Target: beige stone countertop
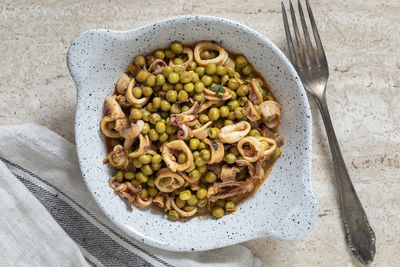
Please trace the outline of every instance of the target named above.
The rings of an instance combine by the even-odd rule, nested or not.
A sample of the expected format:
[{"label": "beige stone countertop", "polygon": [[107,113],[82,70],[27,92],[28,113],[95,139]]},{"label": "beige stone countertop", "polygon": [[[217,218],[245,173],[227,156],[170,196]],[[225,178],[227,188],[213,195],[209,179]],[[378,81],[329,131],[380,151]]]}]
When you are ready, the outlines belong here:
[{"label": "beige stone countertop", "polygon": [[[310,0],[330,66],[330,77],[328,85],[327,98],[334,126],[350,175],[376,235],[376,253],[374,266],[398,266],[400,262],[400,40],[400,0],[376,1]],[[132,29],[160,19],[187,14],[203,14],[219,16],[240,22],[263,34],[282,49],[287,50],[281,15],[280,1],[223,0],[154,1],[71,1],[2,0],[0,7],[0,124],[13,124],[34,121],[50,128],[70,141],[74,141],[74,118],[76,95],[74,84],[68,72],[65,60],[68,47],[78,34],[89,29],[102,28],[121,30]],[[259,239],[244,243],[263,261],[264,266],[344,266],[357,265],[346,245],[341,221],[336,184],[328,143],[321,117],[314,101],[310,99],[313,118],[313,160],[312,181],[319,204],[319,215],[314,229],[302,241],[288,242]]]}]

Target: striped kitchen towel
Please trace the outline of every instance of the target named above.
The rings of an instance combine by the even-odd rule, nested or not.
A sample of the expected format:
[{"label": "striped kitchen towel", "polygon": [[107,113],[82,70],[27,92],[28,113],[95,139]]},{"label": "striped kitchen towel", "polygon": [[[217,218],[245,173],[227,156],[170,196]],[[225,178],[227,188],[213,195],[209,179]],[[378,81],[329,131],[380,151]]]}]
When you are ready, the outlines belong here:
[{"label": "striped kitchen towel", "polygon": [[78,165],[75,146],[46,128],[34,123],[20,125],[0,127],[0,266],[85,266],[89,265],[100,266],[260,266],[261,262],[245,246],[237,245],[210,251],[178,253],[166,251],[143,244],[127,236],[108,220],[91,197],[82,179]]}]

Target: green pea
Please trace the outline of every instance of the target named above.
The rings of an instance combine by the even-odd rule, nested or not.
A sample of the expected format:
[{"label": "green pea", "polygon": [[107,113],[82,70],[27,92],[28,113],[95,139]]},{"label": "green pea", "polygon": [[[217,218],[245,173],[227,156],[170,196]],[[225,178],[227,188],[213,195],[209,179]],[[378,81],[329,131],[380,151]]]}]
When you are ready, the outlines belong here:
[{"label": "green pea", "polygon": [[165,66],[164,68],[163,66],[162,73],[166,78],[170,73],[174,72],[173,71],[172,67],[168,66]]},{"label": "green pea", "polygon": [[235,59],[235,65],[237,68],[241,68],[245,67],[248,63],[246,58],[242,55],[238,55]]},{"label": "green pea", "polygon": [[146,110],[150,112],[155,112],[158,110],[152,105],[154,104],[150,103],[146,106]]},{"label": "green pea", "polygon": [[186,162],[187,160],[187,158],[185,154],[184,153],[180,153],[178,156],[177,161],[179,164],[182,164]]},{"label": "green pea", "polygon": [[234,114],[237,120],[242,120],[246,117],[245,116],[242,112],[242,108],[241,107],[237,107],[236,109],[235,107]]},{"label": "green pea", "polygon": [[164,132],[165,133],[160,134],[159,139],[160,142],[163,143],[167,141],[169,137],[169,135],[168,134]]},{"label": "green pea", "polygon": [[238,106],[239,108],[239,102],[236,100],[232,100],[234,101],[229,101],[227,105],[230,111],[234,111]]},{"label": "green pea", "polygon": [[239,87],[239,83],[237,79],[233,78],[232,78],[228,80],[228,87],[232,90],[237,90]]},{"label": "green pea", "polygon": [[113,139],[115,138],[111,139],[111,146],[114,147],[117,145],[120,145],[121,143],[120,139]]},{"label": "green pea", "polygon": [[206,66],[205,71],[207,74],[212,75],[216,73],[217,71],[217,67],[215,63],[208,63]]},{"label": "green pea", "polygon": [[156,82],[156,77],[155,75],[151,75],[147,78],[146,83],[146,85],[151,87],[155,86]]},{"label": "green pea", "polygon": [[170,111],[170,113],[175,114],[177,114],[181,112],[181,108],[179,104],[175,103],[171,106]]},{"label": "green pea", "polygon": [[217,139],[219,135],[220,131],[218,128],[217,128],[214,127],[210,129],[208,135],[209,137],[213,139]]},{"label": "green pea", "polygon": [[191,191],[189,190],[185,190],[179,193],[179,198],[185,201],[188,200],[191,196]]},{"label": "green pea", "polygon": [[207,194],[207,189],[203,188],[201,188],[196,192],[196,196],[198,199],[202,199],[206,198]]},{"label": "green pea", "polygon": [[232,95],[231,100],[235,100],[237,96],[235,91],[230,92],[232,93]]},{"label": "green pea", "polygon": [[251,74],[252,74],[252,67],[249,65],[246,66],[242,68],[242,73],[247,76]]},{"label": "green pea", "polygon": [[150,187],[148,188],[147,189],[147,190],[149,194],[151,197],[155,197],[158,193],[158,189],[155,187]]},{"label": "green pea", "polygon": [[236,203],[238,199],[238,197],[236,196],[230,196],[232,197],[228,197],[227,196],[226,201]]},{"label": "green pea", "polygon": [[208,117],[213,121],[215,121],[219,119],[220,115],[219,109],[215,107],[214,107],[210,109],[208,113]]},{"label": "green pea", "polygon": [[179,75],[185,71],[183,68],[176,66],[174,67],[173,68],[173,72]]},{"label": "green pea", "polygon": [[143,164],[149,164],[152,160],[152,156],[148,155],[142,155],[139,157],[139,161]]},{"label": "green pea", "polygon": [[210,183],[214,183],[216,181],[217,177],[217,175],[213,172],[210,171],[206,173],[205,178],[205,182]]},{"label": "green pea", "polygon": [[130,183],[134,186],[136,187],[140,186],[141,183],[135,179],[131,179],[133,180],[130,180]]},{"label": "green pea", "polygon": [[159,135],[156,131],[155,129],[151,129],[149,133],[149,138],[153,141],[157,141],[159,139]]},{"label": "green pea", "polygon": [[194,150],[198,150],[197,149],[200,143],[199,139],[195,138],[191,138],[189,142],[189,146],[192,151]]},{"label": "green pea", "polygon": [[212,74],[212,82],[216,84],[220,84],[220,77],[218,75],[214,74],[213,76]]},{"label": "green pea", "polygon": [[116,182],[121,183],[123,182],[124,176],[124,172],[120,170],[118,171],[117,172],[115,176],[116,178]]},{"label": "green pea", "polygon": [[173,42],[170,46],[170,50],[175,53],[178,54],[182,53],[183,51],[183,47],[182,43],[181,43],[177,41]]},{"label": "green pea", "polygon": [[189,65],[189,67],[188,65],[189,70],[194,71],[196,69],[197,65],[198,64],[194,61],[192,61]]},{"label": "green pea", "polygon": [[196,169],[194,170],[193,171],[189,173],[189,176],[192,181],[200,179],[201,175],[201,173]]},{"label": "green pea", "polygon": [[191,195],[190,197],[186,202],[187,204],[193,206],[191,205],[196,205],[198,201],[197,197],[195,195]]},{"label": "green pea", "polygon": [[197,73],[193,72],[190,74],[192,74],[192,78],[191,82],[195,83],[199,81],[200,81],[199,75]]},{"label": "green pea", "polygon": [[174,57],[173,62],[175,65],[179,65],[183,64],[183,60],[180,58],[175,58]]},{"label": "green pea", "polygon": [[175,221],[179,219],[179,214],[174,210],[170,210],[168,213],[168,218],[173,221]]},{"label": "green pea", "polygon": [[205,88],[204,83],[200,81],[199,81],[195,83],[194,88],[195,92],[198,93],[202,93]]},{"label": "green pea", "polygon": [[236,92],[238,96],[245,96],[249,93],[249,89],[248,89],[247,85],[241,85],[237,90]]},{"label": "green pea", "polygon": [[229,164],[233,164],[236,160],[236,156],[233,153],[229,153],[224,156],[224,161]]},{"label": "green pea", "polygon": [[201,114],[199,117],[199,121],[201,124],[205,124],[206,123],[209,121],[209,117],[205,114]]},{"label": "green pea", "polygon": [[179,82],[179,75],[177,73],[171,72],[173,73],[169,73],[168,77],[168,81],[173,84],[175,84]]},{"label": "green pea", "polygon": [[175,198],[175,203],[177,207],[181,209],[185,206],[186,202],[186,201],[183,200],[178,197]]},{"label": "green pea", "polygon": [[169,111],[171,107],[170,103],[168,101],[164,100],[162,100],[160,104],[161,108],[161,110],[165,111]]},{"label": "green pea", "polygon": [[161,98],[159,97],[154,97],[152,101],[152,106],[156,109],[160,108],[161,104]]},{"label": "green pea", "polygon": [[224,212],[225,213],[223,208],[219,206],[215,206],[212,210],[212,215],[216,218],[218,219],[224,216]]},{"label": "green pea", "polygon": [[165,84],[165,76],[162,74],[158,74],[156,77],[156,84],[157,86],[161,86]]},{"label": "green pea", "polygon": [[144,165],[138,160],[140,159],[136,158],[132,160],[132,164],[133,164],[135,168],[140,168]]},{"label": "green pea", "polygon": [[212,77],[207,75],[204,75],[201,79],[201,80],[205,86],[207,86],[211,85],[212,81]]},{"label": "green pea", "polygon": [[195,70],[195,71],[198,75],[200,78],[204,75],[205,71],[205,68],[203,67],[197,67]]},{"label": "green pea", "polygon": [[[153,170],[150,165],[144,165],[141,169],[141,170],[143,173],[144,174],[147,176],[150,175],[152,175],[154,171]],[[148,180],[144,181],[147,182],[147,181]]]},{"label": "green pea", "polygon": [[155,124],[159,121],[161,120],[161,116],[157,113],[153,113],[152,115],[151,113],[150,119],[150,123]]},{"label": "green pea", "polygon": [[228,75],[225,75],[220,78],[220,83],[225,85],[229,80],[230,79]]},{"label": "green pea", "polygon": [[195,95],[194,93],[193,99],[198,102],[202,101],[204,98],[204,93],[196,93]]},{"label": "green pea", "polygon": [[230,148],[229,152],[235,155],[235,156],[239,156],[240,154],[240,153],[237,147],[233,146],[235,147]]},{"label": "green pea", "polygon": [[146,64],[145,62],[145,58],[142,56],[137,56],[134,61],[135,65],[140,66],[138,67],[142,67]]},{"label": "green pea", "polygon": [[228,116],[227,119],[232,121],[236,119],[236,118],[233,111],[230,111]]},{"label": "green pea", "polygon": [[207,164],[205,160],[204,159],[200,157],[196,157],[194,161],[196,166],[200,167],[203,166]]},{"label": "green pea", "polygon": [[185,105],[185,106],[182,107],[182,112],[186,111],[190,109],[189,107]]},{"label": "green pea", "polygon": [[223,66],[219,65],[218,67],[217,65],[216,73],[221,76],[223,76],[227,74],[227,70],[225,66]]},{"label": "green pea", "polygon": [[166,83],[161,87],[162,91],[166,92],[170,90],[173,90],[174,89],[174,85],[173,85],[169,83]]},{"label": "green pea", "polygon": [[224,126],[226,126],[234,124],[235,123],[231,120],[228,119],[224,121]]},{"label": "green pea", "polygon": [[[161,163],[151,163],[151,168],[155,171],[159,171],[157,170],[161,169],[162,165]],[[161,134],[160,138],[160,140],[162,136]],[[160,142],[162,143],[161,140]]]},{"label": "green pea", "polygon": [[221,106],[219,110],[221,118],[222,117],[227,117],[229,114],[229,108],[226,106]]},{"label": "green pea", "polygon": [[200,54],[200,58],[203,59],[211,59],[211,55],[209,50],[203,50]]},{"label": "green pea", "polygon": [[142,87],[142,89],[143,95],[147,97],[152,95],[153,91],[153,90],[152,88],[148,86],[146,86]]},{"label": "green pea", "polygon": [[238,79],[242,78],[241,77],[241,76],[239,72],[234,72],[230,77]]},{"label": "green pea", "polygon": [[172,88],[175,89],[177,92],[183,90],[184,87],[182,83],[178,82],[180,83],[174,84],[176,85]]},{"label": "green pea", "polygon": [[171,125],[167,125],[166,128],[166,133],[170,135],[176,133],[177,129],[177,127]]},{"label": "green pea", "polygon": [[177,92],[175,90],[171,90],[166,93],[166,97],[167,101],[172,102],[176,102],[177,98]]},{"label": "green pea", "polygon": [[219,129],[222,128],[224,124],[224,120],[220,119],[216,121],[215,121],[213,125],[215,125],[213,126]]},{"label": "green pea", "polygon": [[251,136],[256,137],[261,135],[260,132],[256,129],[251,129],[248,135]]},{"label": "green pea", "polygon": [[202,149],[200,152],[202,158],[207,161],[211,158],[211,154],[209,150],[205,149]]},{"label": "green pea", "polygon": [[142,89],[138,87],[134,87],[132,90],[132,93],[135,98],[141,98],[142,94]]},{"label": "green pea", "polygon": [[154,55],[156,58],[163,59],[165,58],[165,55],[163,51],[161,50],[156,50],[154,53]]},{"label": "green pea", "polygon": [[184,90],[188,93],[189,93],[193,92],[194,88],[194,87],[193,83],[188,83],[184,85]]},{"label": "green pea", "polygon": [[146,110],[142,112],[142,120],[146,122],[148,122],[150,118],[151,113],[148,111]]},{"label": "green pea", "polygon": [[136,80],[141,83],[147,82],[146,81],[148,77],[149,76],[147,72],[143,71],[139,71],[137,75],[136,76]]},{"label": "green pea", "polygon": [[180,82],[184,83],[188,83],[191,82],[192,78],[192,74],[190,72],[184,71],[186,72],[182,72],[180,75]]},{"label": "green pea", "polygon": [[166,50],[164,53],[166,58],[171,59],[175,57],[177,55],[175,53],[170,50]]},{"label": "green pea", "polygon": [[156,155],[153,155],[152,159],[152,163],[161,163],[162,159],[162,156],[158,154],[154,154]]},{"label": "green pea", "polygon": [[112,129],[114,129],[115,125],[115,121],[112,121],[107,123],[107,128]]},{"label": "green pea", "polygon": [[235,69],[234,68],[230,66],[226,66],[227,74],[230,75],[234,73],[235,71]]},{"label": "green pea", "polygon": [[156,121],[155,127],[155,131],[156,129],[157,133],[161,134],[165,132],[166,128],[166,126],[164,122],[158,121],[157,123]]},{"label": "green pea", "polygon": [[198,150],[201,150],[206,148],[207,146],[205,143],[200,141],[200,143],[198,147]]},{"label": "green pea", "polygon": [[148,176],[146,175],[142,172],[138,172],[135,177],[137,181],[141,182],[139,183],[144,183],[148,181]]},{"label": "green pea", "polygon": [[189,96],[188,95],[186,91],[182,90],[180,91],[179,92],[177,98],[179,102],[185,102],[187,101]]}]

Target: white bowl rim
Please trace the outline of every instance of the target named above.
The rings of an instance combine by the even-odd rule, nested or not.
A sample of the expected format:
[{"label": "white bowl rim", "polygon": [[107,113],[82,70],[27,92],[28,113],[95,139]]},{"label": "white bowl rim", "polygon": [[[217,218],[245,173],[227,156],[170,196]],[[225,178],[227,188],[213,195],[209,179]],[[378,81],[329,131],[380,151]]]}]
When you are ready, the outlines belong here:
[{"label": "white bowl rim", "polygon": [[[74,72],[74,68],[70,66],[71,48],[73,44],[78,42],[80,38],[91,33],[117,34],[132,33],[151,27],[156,24],[164,24],[173,21],[181,21],[191,19],[198,19],[222,22],[226,24],[231,24],[238,27],[264,41],[283,61],[288,68],[291,75],[296,78],[294,81],[298,89],[302,94],[301,98],[305,106],[304,114],[310,118],[306,126],[307,132],[306,144],[308,148],[307,152],[310,159],[305,167],[310,177],[308,183],[304,183],[305,188],[308,189],[311,204],[315,207],[313,211],[313,216],[308,223],[310,226],[309,230],[300,234],[296,239],[285,239],[275,238],[279,240],[292,241],[300,239],[306,235],[314,226],[317,218],[318,210],[318,203],[312,185],[311,173],[312,137],[312,122],[311,111],[306,92],[300,79],[296,71],[287,57],[278,47],[267,38],[249,27],[235,21],[216,16],[200,15],[190,15],[176,16],[157,21],[129,30],[122,31],[103,29],[92,29],[79,34],[72,43],[67,53],[67,65],[73,79],[76,84]],[[163,249],[173,251],[203,251],[236,244],[265,236],[257,236],[237,238],[221,244],[217,247],[209,245],[205,246],[193,246],[195,249],[183,249],[178,246],[168,246],[158,240],[150,239],[143,235],[138,234],[108,215],[107,209],[93,191],[87,180],[83,178],[86,185],[90,193],[106,216],[123,231],[137,240],[146,244]],[[84,160],[80,157],[79,136],[79,128],[77,122],[80,111],[78,103],[79,101],[79,87],[76,86],[78,94],[77,101],[77,105],[75,117],[75,138],[77,146],[78,160],[81,171]]]}]

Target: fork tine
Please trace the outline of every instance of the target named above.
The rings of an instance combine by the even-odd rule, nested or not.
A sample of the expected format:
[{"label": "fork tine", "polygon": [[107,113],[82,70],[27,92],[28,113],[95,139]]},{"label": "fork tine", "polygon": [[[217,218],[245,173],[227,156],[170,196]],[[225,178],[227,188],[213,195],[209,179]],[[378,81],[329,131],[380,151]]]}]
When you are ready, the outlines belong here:
[{"label": "fork tine", "polygon": [[311,25],[313,32],[314,37],[317,48],[319,62],[326,62],[326,58],[325,54],[320,37],[318,31],[314,18],[310,5],[308,0],[306,0],[306,4],[308,12]]},{"label": "fork tine", "polygon": [[298,66],[295,53],[293,44],[287,18],[285,7],[283,3],[284,2],[281,2],[282,12],[283,19],[286,37],[289,50],[289,53],[290,59],[295,68],[298,69]]},{"label": "fork tine", "polygon": [[289,1],[291,17],[297,45],[297,51],[295,51],[295,53],[297,52],[300,58],[300,62],[302,66],[307,66],[307,64],[304,52],[304,47],[299,31],[296,18],[295,15],[293,6],[291,1]]},{"label": "fork tine", "polygon": [[304,49],[307,58],[307,55],[310,63],[316,62],[316,61],[314,53],[313,48],[310,37],[307,27],[306,21],[305,20],[303,11],[302,6],[300,0],[298,0],[298,6],[301,22],[304,35],[306,43],[306,49]]}]

